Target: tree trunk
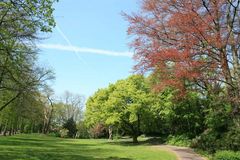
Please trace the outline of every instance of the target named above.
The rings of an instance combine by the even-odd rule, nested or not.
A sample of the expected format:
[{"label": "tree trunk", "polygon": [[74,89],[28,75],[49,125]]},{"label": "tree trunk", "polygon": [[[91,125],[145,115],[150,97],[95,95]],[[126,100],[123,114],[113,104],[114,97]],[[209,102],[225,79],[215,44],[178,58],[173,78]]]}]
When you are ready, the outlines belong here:
[{"label": "tree trunk", "polygon": [[137,135],[133,135],[132,137],[133,139],[133,143],[138,143],[138,138],[137,140],[138,136]]},{"label": "tree trunk", "polygon": [[44,134],[47,134],[49,132],[51,121],[53,114],[54,108],[52,100],[51,101],[50,97],[47,97],[50,103],[51,107],[50,115],[49,115],[48,119],[44,132]]},{"label": "tree trunk", "polygon": [[113,130],[111,124],[108,129],[109,133],[109,140],[113,140],[113,135],[112,134]]},{"label": "tree trunk", "polygon": [[3,132],[3,136],[6,136],[7,132],[7,125],[6,125]]}]

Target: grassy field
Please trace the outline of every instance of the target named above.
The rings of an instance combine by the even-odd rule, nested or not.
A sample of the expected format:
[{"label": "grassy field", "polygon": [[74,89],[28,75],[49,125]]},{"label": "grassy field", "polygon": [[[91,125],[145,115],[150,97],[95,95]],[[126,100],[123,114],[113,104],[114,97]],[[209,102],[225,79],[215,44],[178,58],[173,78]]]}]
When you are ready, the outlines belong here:
[{"label": "grassy field", "polygon": [[129,143],[121,141],[117,141],[109,142],[106,140],[100,140],[68,139],[64,139],[46,136],[44,135],[16,135],[18,136],[6,137],[0,137],[0,160],[174,160],[177,158],[173,154],[162,150],[156,149],[146,144],[136,145]]}]

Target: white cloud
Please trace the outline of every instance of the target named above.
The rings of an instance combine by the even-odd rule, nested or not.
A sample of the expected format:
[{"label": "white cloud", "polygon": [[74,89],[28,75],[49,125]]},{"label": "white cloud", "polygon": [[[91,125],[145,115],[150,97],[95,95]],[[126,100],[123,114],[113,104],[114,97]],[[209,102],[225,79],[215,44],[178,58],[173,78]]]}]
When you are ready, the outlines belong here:
[{"label": "white cloud", "polygon": [[131,52],[120,52],[116,51],[106,50],[91,48],[87,48],[83,47],[73,46],[58,44],[37,44],[37,47],[45,49],[52,49],[65,51],[81,53],[91,53],[104,55],[115,56],[119,56],[132,57],[133,53]]}]

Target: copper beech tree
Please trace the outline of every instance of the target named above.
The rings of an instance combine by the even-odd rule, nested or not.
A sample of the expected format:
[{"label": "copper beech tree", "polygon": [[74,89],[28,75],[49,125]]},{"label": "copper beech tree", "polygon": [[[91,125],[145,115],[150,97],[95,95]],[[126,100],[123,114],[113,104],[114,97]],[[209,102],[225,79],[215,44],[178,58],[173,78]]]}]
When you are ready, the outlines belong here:
[{"label": "copper beech tree", "polygon": [[160,79],[160,83],[156,84],[156,89],[162,89],[166,86],[174,86],[182,91],[191,84],[194,84],[196,88],[206,91],[213,91],[218,87],[225,87],[227,98],[232,105],[234,113],[239,113],[240,87],[240,35],[240,0],[142,0],[141,12],[130,15],[124,15],[130,23],[128,31],[129,35],[133,35],[134,39],[131,45],[135,51],[134,57],[137,61],[136,69],[143,72],[150,71]]}]

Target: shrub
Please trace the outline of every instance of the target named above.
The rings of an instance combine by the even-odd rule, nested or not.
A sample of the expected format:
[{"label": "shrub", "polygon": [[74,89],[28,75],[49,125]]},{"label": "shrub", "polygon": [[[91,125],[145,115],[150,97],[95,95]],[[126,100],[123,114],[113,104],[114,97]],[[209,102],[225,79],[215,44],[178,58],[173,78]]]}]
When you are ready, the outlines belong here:
[{"label": "shrub", "polygon": [[207,130],[199,136],[192,140],[191,147],[196,148],[210,152],[210,153],[214,153],[218,147],[220,139],[218,138],[219,136],[217,133],[210,130]]},{"label": "shrub", "polygon": [[29,125],[26,125],[24,126],[23,133],[31,133],[31,125],[27,124]]},{"label": "shrub", "polygon": [[223,136],[222,141],[221,149],[226,150],[230,150],[239,151],[240,149],[240,129],[237,127],[233,127],[229,129],[231,130],[229,131]]},{"label": "shrub", "polygon": [[61,137],[60,131],[58,130],[59,131],[54,131],[53,133],[53,131],[47,134],[48,136],[55,137]]},{"label": "shrub", "polygon": [[166,143],[172,145],[180,146],[184,146],[186,147],[190,146],[191,142],[191,141],[187,136],[183,135],[179,135],[173,136],[174,135],[169,135],[167,138],[167,139]]},{"label": "shrub", "polygon": [[69,133],[68,129],[62,128],[64,129],[62,129],[59,131],[60,135],[61,138],[65,138],[68,137],[68,131]]},{"label": "shrub", "polygon": [[107,129],[103,124],[99,123],[100,124],[96,124],[93,128],[90,129],[90,133],[91,137],[96,138],[103,138],[107,137],[108,133],[107,135]]},{"label": "shrub", "polygon": [[213,153],[217,150],[232,150],[236,151],[240,150],[240,129],[236,128],[230,128],[230,130],[228,132],[222,133],[221,134],[215,131],[211,130],[207,130],[199,136],[192,140],[191,147],[196,148],[197,148]]},{"label": "shrub", "polygon": [[76,123],[73,118],[72,116],[71,118],[70,118],[63,124],[63,128],[67,129],[68,131],[68,137],[73,138],[75,138],[77,132]]},{"label": "shrub", "polygon": [[84,122],[80,121],[79,123],[78,121],[77,128],[78,132],[77,130],[77,136],[75,137],[80,138],[89,138],[90,137],[87,126],[86,126]]},{"label": "shrub", "polygon": [[114,134],[113,137],[113,139],[121,139],[123,137],[119,134]]},{"label": "shrub", "polygon": [[219,151],[215,153],[213,160],[240,160],[240,152],[228,151]]}]

